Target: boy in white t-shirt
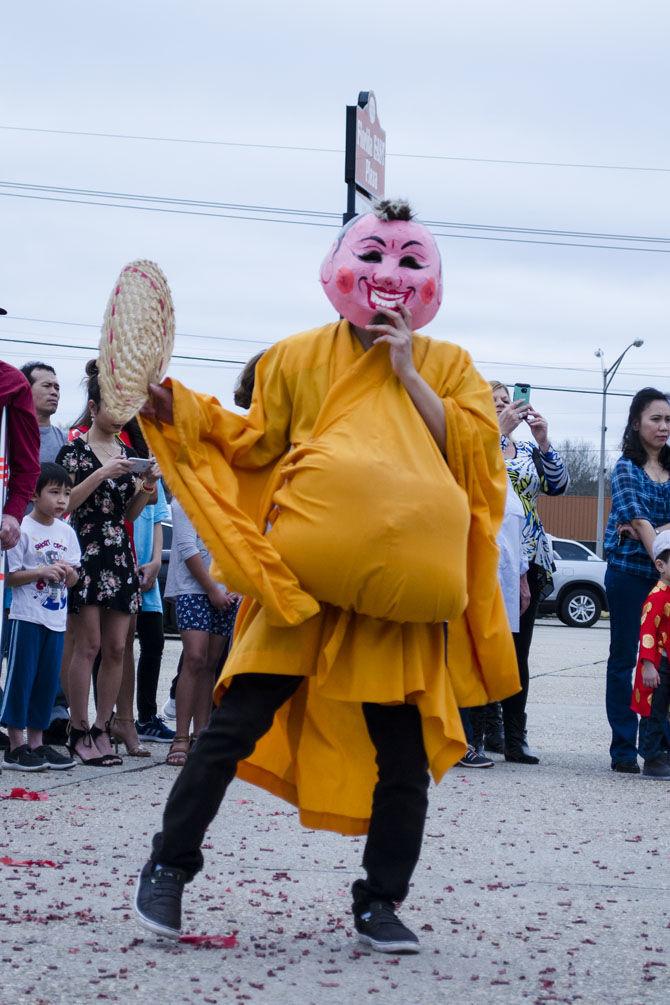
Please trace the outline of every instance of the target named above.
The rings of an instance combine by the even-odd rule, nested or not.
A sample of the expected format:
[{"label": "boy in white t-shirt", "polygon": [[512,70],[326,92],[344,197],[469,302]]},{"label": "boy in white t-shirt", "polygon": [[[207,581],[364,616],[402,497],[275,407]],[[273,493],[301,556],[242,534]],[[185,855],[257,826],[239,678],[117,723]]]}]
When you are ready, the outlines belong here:
[{"label": "boy in white t-shirt", "polygon": [[49,726],[54,701],[58,688],[67,612],[67,590],[76,583],[81,556],[79,544],[74,530],[60,518],[66,511],[71,491],[70,477],[62,465],[43,462],[33,499],[34,509],[22,520],[20,542],[7,552],[8,568],[7,584],[13,588],[7,679],[0,709],[0,723],[8,728],[11,748],[5,752],[2,766],[6,769],[28,771],[74,767],[73,759],[43,744],[43,730]]}]

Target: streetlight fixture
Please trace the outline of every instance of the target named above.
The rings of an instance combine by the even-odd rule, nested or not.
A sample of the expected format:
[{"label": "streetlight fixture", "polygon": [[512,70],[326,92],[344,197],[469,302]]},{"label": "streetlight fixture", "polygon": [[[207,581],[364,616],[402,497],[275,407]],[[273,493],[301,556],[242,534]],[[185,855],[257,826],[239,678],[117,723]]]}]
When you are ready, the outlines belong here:
[{"label": "streetlight fixture", "polygon": [[598,487],[596,541],[596,554],[603,559],[604,531],[604,494],[606,469],[605,464],[606,408],[607,392],[616,373],[627,352],[634,347],[638,348],[644,345],[644,340],[637,339],[629,344],[609,368],[605,367],[603,350],[599,347],[594,354],[600,360],[603,386],[602,395],[601,439],[600,448],[600,461],[598,479]]}]

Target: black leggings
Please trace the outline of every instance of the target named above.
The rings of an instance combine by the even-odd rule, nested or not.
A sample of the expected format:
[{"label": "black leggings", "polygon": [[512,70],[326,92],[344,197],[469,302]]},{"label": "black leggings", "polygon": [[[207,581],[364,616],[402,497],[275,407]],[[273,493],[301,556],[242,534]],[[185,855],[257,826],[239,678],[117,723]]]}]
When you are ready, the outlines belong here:
[{"label": "black leggings", "polygon": [[[207,829],[218,810],[239,761],[248,757],[261,737],[271,728],[275,711],[289,699],[303,682],[303,678],[264,674],[245,674],[234,677],[171,790],[164,812],[162,832],[154,835],[152,861],[184,870],[192,877],[204,866],[200,847]],[[363,860],[368,879],[355,881],[353,889],[355,910],[361,910],[372,900],[402,901],[406,896],[421,847],[428,800],[429,777],[419,710],[413,705],[382,705],[367,703],[362,706],[368,732],[376,750],[378,780],[374,790],[370,825]]]},{"label": "black leggings", "polygon": [[145,723],[157,715],[157,703],[156,699],[164,645],[163,616],[161,612],[141,612],[137,619],[137,633],[140,649],[140,653],[137,668],[136,698],[139,722]]},{"label": "black leggings", "polygon": [[502,701],[503,716],[510,715],[515,716],[525,712],[529,688],[529,666],[528,661],[535,623],[538,611],[540,593],[545,580],[541,569],[533,563],[528,570],[528,581],[531,597],[530,605],[520,618],[519,631],[513,634],[521,686],[521,691],[514,695]]}]

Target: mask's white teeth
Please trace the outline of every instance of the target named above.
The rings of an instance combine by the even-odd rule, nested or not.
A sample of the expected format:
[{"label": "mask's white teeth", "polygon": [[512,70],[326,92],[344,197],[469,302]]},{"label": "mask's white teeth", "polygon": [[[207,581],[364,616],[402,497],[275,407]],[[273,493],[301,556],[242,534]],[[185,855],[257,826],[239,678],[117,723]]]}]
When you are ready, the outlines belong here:
[{"label": "mask's white teeth", "polygon": [[377,306],[391,308],[396,306],[405,299],[404,298],[403,294],[391,294],[383,295],[375,290],[371,290],[370,293],[372,302]]}]

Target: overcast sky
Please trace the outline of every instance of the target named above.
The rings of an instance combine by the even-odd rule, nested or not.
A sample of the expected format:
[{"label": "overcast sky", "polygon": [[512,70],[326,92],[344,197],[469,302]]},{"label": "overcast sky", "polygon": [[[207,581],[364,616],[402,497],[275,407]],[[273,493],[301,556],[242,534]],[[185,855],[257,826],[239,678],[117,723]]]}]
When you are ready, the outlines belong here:
[{"label": "overcast sky", "polygon": [[[408,196],[423,219],[479,225],[669,238],[670,164],[666,72],[670,9],[666,2],[503,2],[424,0],[403,4],[259,2],[243,5],[218,2],[44,2],[3,9],[0,127],[111,133],[322,149],[306,151],[100,138],[0,129],[2,181],[332,212],[344,209],[343,148],[345,105],[355,103],[359,90],[374,89],[387,139],[387,194]],[[335,232],[325,227],[203,217],[0,196],[0,303],[11,315],[1,320],[0,337],[44,340],[49,346],[0,343],[0,355],[17,365],[31,357],[56,364],[64,390],[58,420],[66,424],[80,410],[83,361],[93,354],[107,297],[120,268],[133,258],[151,257],[167,272],[177,311],[177,353],[241,361],[281,337],[330,321],[334,315],[318,284],[318,266]],[[634,337],[646,340],[643,349],[632,349],[612,387],[623,392],[651,383],[670,386],[668,254],[471,239],[503,235],[469,229],[466,237],[439,237],[446,273],[446,301],[426,333],[466,345],[487,377],[562,387],[598,388],[601,378],[593,350],[601,345],[610,363]],[[551,438],[599,437],[600,398],[536,390],[532,400],[549,416]],[[238,364],[175,361],[170,373],[229,404]],[[666,169],[653,171],[539,166],[442,159],[451,157],[541,161]],[[610,399],[608,448],[617,447],[628,399]],[[90,346],[91,351],[54,347],[57,342]]]}]

